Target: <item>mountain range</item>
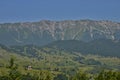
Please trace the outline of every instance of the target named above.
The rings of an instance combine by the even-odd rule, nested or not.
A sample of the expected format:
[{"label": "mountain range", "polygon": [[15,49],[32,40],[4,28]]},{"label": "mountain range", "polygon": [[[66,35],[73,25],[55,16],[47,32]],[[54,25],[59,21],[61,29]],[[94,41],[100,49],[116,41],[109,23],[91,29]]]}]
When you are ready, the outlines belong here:
[{"label": "mountain range", "polygon": [[120,23],[116,22],[108,21],[103,21],[83,20],[75,20],[55,21],[43,20],[39,22],[34,22],[14,23],[8,23],[0,24],[0,69],[5,68],[9,63],[9,61],[12,56],[16,58],[16,63],[21,67],[25,68],[26,66],[31,65],[34,71],[35,70],[45,70],[54,71],[58,73],[60,72],[64,73],[68,72],[71,74],[73,74],[80,69],[86,71],[90,73],[95,73],[95,74],[101,69],[116,70],[120,70]]},{"label": "mountain range", "polygon": [[60,40],[77,40],[85,42],[89,42],[94,40],[103,39],[109,39],[113,41],[119,41],[120,39],[120,23],[118,22],[107,21],[103,21],[85,20],[73,20],[55,21],[46,20],[42,20],[38,22],[34,22],[12,23],[6,23],[0,24],[0,43],[6,45],[27,45],[31,44],[40,46],[47,45],[49,43]]}]

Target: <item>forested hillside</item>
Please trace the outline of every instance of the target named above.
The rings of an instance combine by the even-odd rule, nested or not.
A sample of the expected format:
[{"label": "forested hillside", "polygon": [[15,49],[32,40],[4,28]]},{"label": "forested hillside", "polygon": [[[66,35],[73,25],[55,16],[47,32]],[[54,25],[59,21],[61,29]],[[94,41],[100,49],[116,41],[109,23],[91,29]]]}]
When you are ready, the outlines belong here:
[{"label": "forested hillside", "polygon": [[[87,80],[90,79],[99,80],[103,79],[108,80],[114,78],[114,80],[118,80],[120,79],[119,74],[120,76],[119,70],[120,72],[120,59],[116,57],[107,57],[96,55],[92,55],[88,54],[84,55],[80,53],[76,52],[68,52],[68,51],[51,48],[44,47],[44,48],[39,47],[31,45],[24,46],[8,47],[1,45],[0,48],[0,80],[16,80],[14,79],[21,80],[68,80],[83,79]],[[31,66],[31,67],[29,70],[28,67]],[[105,74],[106,76],[106,77],[104,76]]]}]

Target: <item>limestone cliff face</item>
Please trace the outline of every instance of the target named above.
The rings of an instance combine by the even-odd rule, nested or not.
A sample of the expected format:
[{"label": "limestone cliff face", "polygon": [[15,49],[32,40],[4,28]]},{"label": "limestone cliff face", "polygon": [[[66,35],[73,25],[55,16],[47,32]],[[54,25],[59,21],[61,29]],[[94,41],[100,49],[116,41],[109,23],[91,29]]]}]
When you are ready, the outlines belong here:
[{"label": "limestone cliff face", "polygon": [[109,39],[117,41],[120,40],[120,23],[108,21],[102,21],[84,20],[74,20],[56,21],[43,20],[39,22],[34,22],[16,23],[8,23],[0,24],[0,43],[7,45],[20,45],[31,44],[40,45],[44,45],[53,41],[60,40],[81,40],[87,42],[97,39]]}]

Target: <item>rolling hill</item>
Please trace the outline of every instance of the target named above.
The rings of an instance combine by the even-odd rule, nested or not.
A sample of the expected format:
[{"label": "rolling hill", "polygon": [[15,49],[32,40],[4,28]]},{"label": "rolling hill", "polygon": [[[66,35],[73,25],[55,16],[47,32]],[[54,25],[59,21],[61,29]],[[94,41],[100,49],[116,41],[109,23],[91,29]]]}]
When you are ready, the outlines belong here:
[{"label": "rolling hill", "polygon": [[86,54],[92,54],[105,56],[120,57],[120,52],[119,54],[120,50],[120,42],[113,41],[111,40],[100,39],[98,40],[94,40],[89,42],[85,42],[76,40],[70,40],[56,41],[45,46],[43,47],[46,47],[56,49],[62,50],[70,52],[77,52],[81,53],[85,55]]}]

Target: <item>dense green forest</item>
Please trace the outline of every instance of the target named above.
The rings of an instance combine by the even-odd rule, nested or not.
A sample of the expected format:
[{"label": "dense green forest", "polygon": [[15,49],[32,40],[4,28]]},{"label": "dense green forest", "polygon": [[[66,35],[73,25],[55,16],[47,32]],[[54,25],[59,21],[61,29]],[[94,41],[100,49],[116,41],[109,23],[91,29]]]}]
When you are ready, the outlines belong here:
[{"label": "dense green forest", "polygon": [[20,46],[13,46],[9,47],[2,45],[0,45],[0,80],[120,80],[120,58],[118,57],[104,56],[89,54],[82,54],[78,52],[73,52],[59,49],[54,47],[55,48],[49,47],[40,47],[32,45]]}]

